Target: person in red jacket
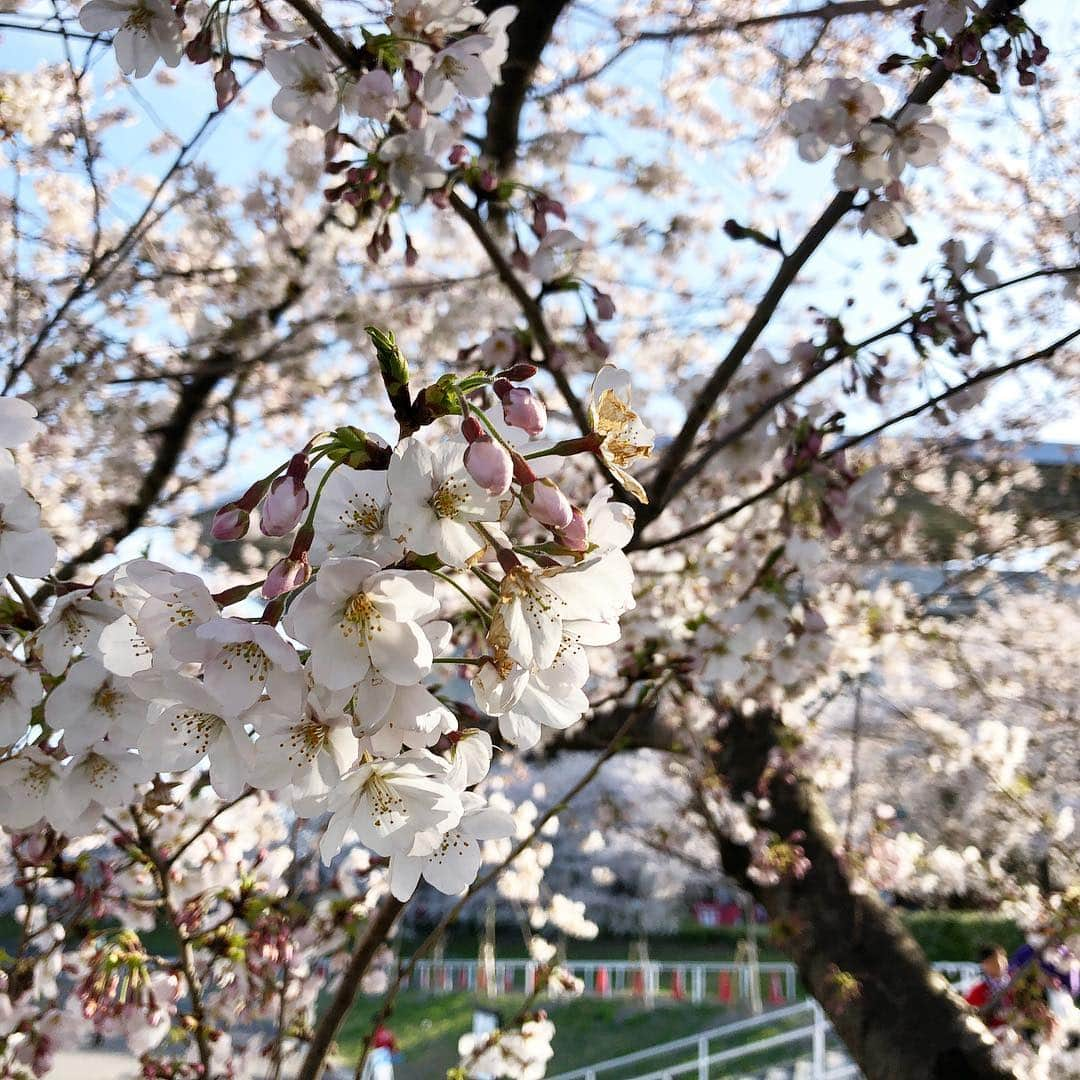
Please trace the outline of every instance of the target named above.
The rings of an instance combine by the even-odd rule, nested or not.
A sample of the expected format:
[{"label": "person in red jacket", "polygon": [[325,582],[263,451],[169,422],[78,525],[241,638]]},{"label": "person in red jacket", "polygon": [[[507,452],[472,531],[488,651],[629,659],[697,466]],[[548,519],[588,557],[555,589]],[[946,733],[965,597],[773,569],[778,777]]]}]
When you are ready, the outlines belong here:
[{"label": "person in red jacket", "polygon": [[372,1048],[386,1048],[392,1053],[396,1053],[398,1049],[396,1039],[392,1032],[385,1026],[381,1024],[377,1026],[373,1035],[371,1044]]},{"label": "person in red jacket", "polygon": [[1005,1022],[1002,1014],[1010,1004],[1008,989],[1010,978],[1010,965],[1006,950],[1000,944],[989,944],[980,949],[979,958],[983,976],[965,995],[966,1002],[977,1010],[988,1027],[992,1029],[1002,1026]]}]

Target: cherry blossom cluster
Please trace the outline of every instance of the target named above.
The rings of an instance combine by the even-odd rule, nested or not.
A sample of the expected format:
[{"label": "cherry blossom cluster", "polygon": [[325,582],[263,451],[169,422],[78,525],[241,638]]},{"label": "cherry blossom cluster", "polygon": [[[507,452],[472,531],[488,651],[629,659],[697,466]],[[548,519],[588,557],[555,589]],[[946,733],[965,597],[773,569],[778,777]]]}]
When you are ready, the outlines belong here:
[{"label": "cherry blossom cluster", "polygon": [[884,98],[874,85],[854,78],[833,78],[823,81],[817,96],[792,103],[785,115],[785,125],[796,136],[799,157],[808,162],[820,161],[831,147],[844,150],[833,172],[836,185],[842,191],[864,190],[869,193],[859,227],[896,241],[910,233],[901,210],[905,203],[902,176],[909,165],[915,168],[936,164],[949,137],[943,126],[930,120],[930,106],[912,103],[903,104],[894,116],[883,115]]},{"label": "cherry blossom cluster", "polygon": [[[387,217],[403,204],[419,205],[428,192],[443,188],[449,172],[469,159],[459,122],[441,117],[459,100],[484,100],[499,82],[508,47],[507,29],[518,10],[509,5],[487,15],[466,0],[434,3],[424,0],[397,0],[387,12],[383,24],[362,28],[362,44],[357,45],[327,28],[331,41],[312,36],[313,25],[300,17],[279,18],[263,3],[240,16],[219,5],[172,5],[164,0],[91,0],[80,9],[79,22],[89,33],[111,32],[119,69],[139,79],[150,74],[159,61],[176,68],[184,57],[195,65],[211,64],[219,110],[230,104],[241,90],[230,46],[230,22],[245,22],[256,13],[265,43],[260,63],[279,86],[271,104],[274,114],[291,125],[311,125],[326,132],[328,171],[345,174],[344,183],[328,192],[330,199],[341,199],[378,220],[368,252],[374,260],[392,244]],[[357,150],[357,157],[333,160],[345,146]],[[406,262],[415,262],[416,250],[406,236]]]},{"label": "cherry blossom cluster", "polygon": [[[564,730],[587,712],[588,648],[617,641],[619,617],[634,606],[632,570],[621,549],[631,536],[632,512],[603,489],[582,509],[571,504],[552,474],[576,455],[596,456],[629,483],[628,464],[648,452],[652,437],[631,408],[628,380],[612,368],[597,376],[590,408],[597,429],[579,440],[544,441],[545,409],[527,383],[535,369],[520,364],[500,374],[445,379],[417,396],[436,418],[439,440],[432,445],[410,424],[394,449],[350,427],[326,433],[215,516],[218,537],[239,538],[258,506],[260,530],[270,538],[295,534],[290,552],[261,581],[213,595],[200,577],[145,559],[122,563],[90,585],[65,587],[43,624],[5,664],[3,792],[0,819],[19,830],[43,821],[74,836],[94,828],[102,814],[130,804],[156,774],[178,775],[207,763],[210,786],[221,799],[237,798],[250,786],[277,792],[303,817],[330,816],[320,846],[328,863],[350,836],[390,863],[390,887],[401,900],[411,895],[421,877],[445,893],[458,893],[476,877],[483,841],[512,835],[514,822],[473,790],[489,771],[493,741],[486,730],[459,727],[458,715],[489,716],[503,739],[522,748],[536,744],[544,728]],[[407,387],[408,370],[391,334],[373,331],[391,398]],[[261,617],[232,612],[259,586],[268,603]],[[36,528],[36,515],[27,509],[25,528]]]},{"label": "cherry blossom cluster", "polygon": [[[189,1078],[205,1075],[198,1043],[203,1040],[213,1075],[263,1076],[272,1064],[298,1059],[324,987],[332,991],[344,967],[348,942],[386,891],[386,875],[359,846],[338,860],[332,875],[321,871],[282,805],[264,793],[251,791],[235,804],[223,804],[197,773],[181,781],[155,785],[141,808],[121,811],[99,830],[71,841],[48,830],[5,835],[0,851],[0,885],[20,898],[11,911],[23,931],[0,988],[0,1067],[8,1075],[46,1075],[56,1054],[92,1036],[120,1040],[149,1076]],[[197,971],[199,1015],[194,1014],[188,976],[176,955],[159,956],[144,934],[162,928],[178,937],[167,949],[189,947]],[[365,993],[384,991],[388,956],[380,955],[363,982]],[[89,917],[99,928],[86,934],[83,924]]]}]

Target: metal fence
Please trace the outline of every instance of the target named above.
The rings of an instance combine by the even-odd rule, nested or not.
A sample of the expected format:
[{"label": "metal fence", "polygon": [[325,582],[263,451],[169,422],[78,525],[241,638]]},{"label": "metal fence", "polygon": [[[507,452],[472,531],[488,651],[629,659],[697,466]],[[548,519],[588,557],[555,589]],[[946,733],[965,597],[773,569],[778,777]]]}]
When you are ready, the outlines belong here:
[{"label": "metal fence", "polygon": [[[650,1000],[660,996],[696,1003],[714,1002],[725,1005],[745,1004],[754,998],[772,1009],[795,1002],[799,996],[796,968],[787,962],[766,962],[755,965],[734,962],[600,961],[567,961],[563,966],[583,982],[585,995],[605,998],[628,997]],[[434,994],[461,991],[484,993],[493,997],[505,994],[532,994],[536,987],[536,975],[540,965],[531,960],[508,959],[486,964],[473,960],[419,960],[410,982],[411,989]],[[935,968],[952,982],[964,982],[979,977],[979,965],[959,962],[934,964]]]}]

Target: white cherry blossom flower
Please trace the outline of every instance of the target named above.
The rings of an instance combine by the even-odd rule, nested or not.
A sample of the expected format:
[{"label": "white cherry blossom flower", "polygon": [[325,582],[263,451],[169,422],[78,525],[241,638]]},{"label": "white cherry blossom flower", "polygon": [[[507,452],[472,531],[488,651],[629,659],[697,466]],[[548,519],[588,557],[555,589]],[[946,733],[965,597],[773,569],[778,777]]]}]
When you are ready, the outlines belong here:
[{"label": "white cherry blossom flower", "polygon": [[929,105],[908,104],[899,112],[893,125],[887,155],[892,176],[898,178],[907,164],[918,167],[937,163],[942,151],[949,141],[948,133],[942,125],[928,120],[933,111]]},{"label": "white cherry blossom flower", "polygon": [[509,49],[509,41],[508,28],[518,14],[518,8],[511,4],[497,9],[486,18],[479,28],[479,32],[491,40],[491,45],[482,53],[481,60],[485,65],[493,83],[499,83],[501,75],[501,70],[508,57]]},{"label": "white cherry blossom flower", "polygon": [[0,656],[0,745],[8,746],[14,743],[24,735],[29,725],[33,708],[40,703],[42,696],[42,683],[40,677],[21,663],[7,656]]},{"label": "white cherry blossom flower", "polygon": [[85,658],[73,664],[63,681],[52,690],[46,703],[45,717],[51,728],[64,731],[64,748],[72,753],[81,753],[97,743],[107,735],[125,746],[134,745],[140,738],[146,723],[148,704],[131,691],[127,680],[110,673],[97,659]]},{"label": "white cherry blossom flower", "polygon": [[861,188],[873,190],[883,187],[898,175],[892,169],[885,155],[891,145],[891,133],[883,124],[871,124],[861,132],[850,152],[839,160],[834,171],[834,180],[840,190],[853,190]]},{"label": "white cherry blossom flower", "polygon": [[149,74],[159,59],[169,67],[178,67],[182,54],[182,25],[167,0],[91,0],[79,12],[79,21],[84,30],[93,34],[115,29],[113,43],[118,65],[124,73],[139,79]]},{"label": "white cherry blossom flower", "polygon": [[330,556],[356,555],[369,559],[384,567],[400,559],[404,550],[401,542],[391,536],[386,526],[389,492],[386,470],[359,470],[339,466],[325,483],[316,509],[314,521],[315,537],[311,551],[311,561],[317,565]]},{"label": "white cherry blossom flower", "polygon": [[387,122],[396,104],[396,93],[392,79],[389,73],[382,69],[375,69],[364,74],[358,79],[347,79],[342,94],[342,107],[346,112],[381,122]]},{"label": "white cherry blossom flower", "polygon": [[254,704],[265,688],[271,697],[285,689],[292,676],[300,671],[300,659],[291,645],[287,643],[273,627],[236,618],[215,617],[197,627],[196,635],[200,640],[218,645],[218,651],[210,653],[204,661],[203,675],[206,688],[230,711],[240,713]]},{"label": "white cherry blossom flower", "polygon": [[363,845],[380,855],[410,852],[419,834],[429,830],[445,832],[459,824],[463,810],[460,794],[447,781],[449,767],[445,761],[425,751],[414,751],[388,760],[366,762],[342,779],[330,796],[332,815],[320,844],[323,860],[328,863],[340,847],[347,831],[352,828]]},{"label": "white cherry blossom flower", "polygon": [[887,239],[897,239],[906,233],[908,226],[896,202],[886,199],[871,199],[864,209],[859,222],[860,232],[872,232]]},{"label": "white cherry blossom flower", "polygon": [[474,881],[482,863],[481,841],[505,839],[515,833],[515,820],[505,811],[489,806],[483,798],[471,792],[463,791],[461,797],[463,812],[458,826],[445,831],[431,830],[420,835],[409,852],[396,852],[391,856],[390,873],[390,889],[396,898],[403,901],[411,897],[421,877],[444,894],[453,895],[461,892]]},{"label": "white cherry blossom flower", "polygon": [[451,782],[460,790],[472,787],[486,777],[489,771],[493,755],[492,740],[487,732],[477,729],[466,729],[453,738],[453,743],[449,752],[449,759],[451,767]]},{"label": "white cherry blossom flower", "polygon": [[99,639],[103,630],[123,614],[118,606],[99,595],[98,588],[76,590],[59,597],[49,613],[44,626],[35,633],[35,649],[48,673],[55,676],[62,674],[73,656],[80,651],[100,658]]},{"label": "white cherry blossom flower", "polygon": [[308,587],[293,604],[283,622],[289,634],[312,648],[312,673],[317,682],[329,689],[343,689],[362,680],[372,665],[389,681],[404,686],[416,684],[431,668],[433,657],[431,645],[419,622],[434,615],[438,609],[431,576],[421,571],[383,571],[371,560],[353,557],[326,560],[313,585]]},{"label": "white cherry blossom flower", "polygon": [[435,54],[425,73],[423,85],[423,98],[431,111],[440,112],[448,106],[458,91],[467,98],[479,98],[487,96],[493,87],[492,75],[483,57],[495,44],[493,40],[483,35],[471,35],[450,44]]},{"label": "white cherry blossom flower", "polygon": [[495,655],[508,657],[527,670],[552,666],[563,644],[565,628],[572,629],[581,641],[589,645],[607,644],[618,638],[617,619],[634,605],[631,589],[633,577],[625,558],[615,559],[602,555],[568,566],[536,573],[521,565],[504,574],[488,637]]},{"label": "white cherry blossom flower", "polygon": [[57,761],[34,746],[27,746],[13,757],[0,763],[0,819],[8,829],[26,829],[49,815],[54,791],[60,772]]},{"label": "white cherry blossom flower", "polygon": [[539,279],[546,283],[572,274],[576,268],[580,254],[585,248],[584,242],[568,229],[552,229],[541,239],[529,262],[530,271]]},{"label": "white cherry blossom flower", "polygon": [[167,696],[154,701],[148,715],[149,724],[139,744],[140,752],[155,770],[177,772],[192,768],[208,757],[210,782],[217,795],[225,800],[240,795],[253,776],[254,746],[246,730],[247,716],[230,713],[197,679],[174,676],[166,681]]},{"label": "white cherry blossom flower", "polygon": [[483,20],[483,12],[476,6],[464,0],[395,0],[389,24],[392,32],[412,37],[423,34],[458,34]]},{"label": "white cherry blossom flower", "polygon": [[922,26],[927,33],[934,33],[940,30],[949,38],[954,38],[965,28],[969,9],[976,10],[969,0],[929,0],[922,14]]},{"label": "white cherry blossom flower", "polygon": [[133,619],[139,636],[155,651],[162,649],[178,661],[200,661],[217,651],[217,645],[199,637],[197,631],[201,625],[219,616],[219,609],[202,579],[196,575],[176,572],[166,566],[147,560],[137,560],[127,565],[122,589],[127,590],[125,605]]},{"label": "white cherry blossom flower", "polygon": [[391,460],[388,477],[391,496],[387,525],[391,534],[402,538],[406,547],[420,555],[436,554],[446,565],[463,567],[486,546],[484,540],[471,526],[471,522],[497,522],[501,515],[501,505],[498,498],[485,491],[466,471],[464,463],[466,443],[447,440],[432,450],[416,438],[408,438],[398,447]]},{"label": "white cherry blossom flower", "polygon": [[381,758],[399,754],[403,748],[420,749],[432,746],[445,734],[456,729],[456,718],[424,685],[397,686],[389,682],[383,682],[384,693],[389,692],[389,700],[382,711],[367,709],[364,702],[377,696],[365,697],[364,691],[378,675],[372,669],[366,680],[357,687],[353,703],[354,729],[361,738],[362,746]]},{"label": "white cherry blossom flower", "polygon": [[564,636],[553,665],[543,670],[529,672],[505,658],[483,664],[471,683],[477,704],[487,714],[498,717],[500,734],[517,748],[530,749],[538,743],[544,727],[562,731],[580,720],[589,707],[588,699],[582,689],[589,676],[588,662],[577,638],[564,630]]},{"label": "white cherry blossom flower", "polygon": [[390,136],[381,145],[378,153],[379,159],[388,165],[388,179],[391,187],[407,204],[416,205],[422,202],[427,190],[441,187],[446,178],[445,170],[440,166],[436,155],[444,149],[445,133],[443,126],[431,121],[424,128]]},{"label": "white cherry blossom flower", "polygon": [[55,784],[50,811],[50,820],[59,827],[66,828],[79,821],[87,811],[92,811],[95,819],[99,813],[99,808],[108,809],[128,804],[133,800],[136,787],[147,780],[151,774],[146,760],[123,747],[104,742],[76,755],[66,766],[62,775]]},{"label": "white cherry blossom flower", "polygon": [[50,573],[56,561],[57,547],[51,535],[40,527],[41,511],[37,503],[23,489],[14,468],[0,462],[0,576],[11,574],[19,577],[38,578]]},{"label": "white cherry blossom flower", "polygon": [[36,418],[37,410],[30,402],[14,397],[0,397],[0,448],[13,449],[30,441],[46,429]]},{"label": "white cherry blossom flower", "polygon": [[280,87],[272,102],[272,109],[277,116],[289,123],[296,124],[309,123],[327,131],[337,124],[339,113],[339,90],[324,53],[312,44],[305,42],[288,49],[267,51],[264,56],[264,66]]},{"label": "white cherry blossom flower", "polygon": [[[352,716],[345,711],[350,695],[348,690],[332,692],[309,683],[306,694],[284,695],[255,707],[250,716],[259,734],[255,747],[255,774],[259,785],[273,790],[289,786],[297,811],[309,817],[325,795],[337,785],[342,775],[357,763],[358,743],[351,729]],[[302,690],[305,680],[296,679],[297,690]]]}]

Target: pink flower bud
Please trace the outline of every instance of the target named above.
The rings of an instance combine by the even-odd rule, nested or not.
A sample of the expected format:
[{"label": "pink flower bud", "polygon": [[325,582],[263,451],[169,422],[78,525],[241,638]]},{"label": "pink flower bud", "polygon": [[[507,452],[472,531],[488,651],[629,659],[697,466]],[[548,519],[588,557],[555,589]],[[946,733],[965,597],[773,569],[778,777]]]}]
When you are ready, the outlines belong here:
[{"label": "pink flower bud", "polygon": [[468,416],[462,422],[460,431],[463,437],[467,442],[471,443],[482,441],[488,438],[480,422],[473,416]]},{"label": "pink flower bud", "polygon": [[234,100],[239,91],[239,83],[235,74],[230,67],[224,67],[216,73],[213,80],[216,93],[216,100],[218,111],[222,110]]},{"label": "pink flower bud", "polygon": [[572,520],[566,528],[556,530],[557,541],[564,547],[574,552],[583,552],[588,549],[587,524],[580,509],[572,507]]},{"label": "pink flower bud", "polygon": [[492,495],[503,495],[509,488],[513,473],[513,465],[510,455],[502,445],[490,439],[482,439],[471,442],[465,452],[464,459],[465,468],[479,486]]},{"label": "pink flower bud", "polygon": [[262,506],[260,518],[260,529],[266,536],[283,536],[294,530],[309,502],[309,493],[301,480],[288,474],[275,480]]},{"label": "pink flower bud", "polygon": [[511,426],[521,429],[531,435],[539,435],[544,429],[547,417],[545,405],[527,388],[518,386],[509,387],[500,393],[498,385],[496,391],[502,400],[504,421]]},{"label": "pink flower bud", "polygon": [[297,559],[287,557],[283,558],[271,568],[261,590],[262,596],[268,600],[274,599],[298,588],[308,580],[311,574],[310,564],[306,554]]},{"label": "pink flower bud", "polygon": [[562,530],[570,527],[573,517],[573,506],[553,481],[541,479],[524,492],[526,506],[530,516],[540,523],[558,530]]},{"label": "pink flower bud", "polygon": [[228,505],[221,508],[216,512],[211,525],[211,533],[214,538],[220,541],[235,541],[244,537],[249,529],[250,517],[248,511],[236,506]]},{"label": "pink flower bud", "polygon": [[600,321],[607,321],[615,317],[616,312],[616,308],[611,296],[598,290],[594,290],[593,296],[597,317]]}]

